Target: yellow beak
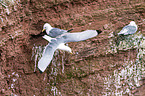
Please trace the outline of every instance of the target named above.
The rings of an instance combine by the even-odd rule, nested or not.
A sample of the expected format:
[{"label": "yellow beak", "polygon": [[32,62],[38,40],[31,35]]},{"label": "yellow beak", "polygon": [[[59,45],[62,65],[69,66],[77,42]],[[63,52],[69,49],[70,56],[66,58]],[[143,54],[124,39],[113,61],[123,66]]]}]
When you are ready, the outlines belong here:
[{"label": "yellow beak", "polygon": [[69,54],[74,54],[72,52]]},{"label": "yellow beak", "polygon": [[43,29],[42,32],[46,30],[47,29]]}]

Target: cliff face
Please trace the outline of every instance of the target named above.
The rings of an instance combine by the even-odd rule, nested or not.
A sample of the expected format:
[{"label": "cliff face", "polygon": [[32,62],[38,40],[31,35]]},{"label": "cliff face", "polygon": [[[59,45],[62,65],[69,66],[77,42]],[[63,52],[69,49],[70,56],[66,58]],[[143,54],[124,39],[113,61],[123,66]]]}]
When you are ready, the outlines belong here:
[{"label": "cliff face", "polygon": [[[103,95],[107,94],[113,95],[117,94],[130,95],[143,95],[143,87],[144,81],[140,84],[138,80],[140,80],[145,76],[144,71],[144,47],[145,22],[145,4],[144,0],[127,0],[129,1],[123,0],[78,0],[53,0],[49,1],[35,0],[23,0],[19,2],[16,1],[8,3],[2,2],[0,6],[1,10],[0,33],[0,78],[0,86],[1,84],[0,90],[2,95],[8,95],[12,94],[21,95],[33,95],[37,96],[46,95],[61,95],[65,96],[72,95]],[[95,37],[85,41],[79,42],[75,42],[67,44],[72,48],[74,53],[72,55],[62,51],[57,51],[54,56],[54,58],[49,66],[45,72],[41,74],[36,71],[34,74],[36,61],[35,59],[39,59],[39,55],[44,47],[48,42],[41,38],[31,38],[30,34],[36,34],[41,33],[42,27],[45,22],[49,23],[54,27],[68,30],[73,28],[74,30],[71,32],[78,32],[89,29],[99,29],[103,31],[102,33]],[[137,33],[119,41],[119,46],[116,45],[116,41],[118,41],[118,37],[113,36],[113,31],[116,35],[117,31],[126,25],[133,20],[136,22],[139,28]],[[112,91],[116,89],[118,93]],[[141,87],[138,90],[137,87]]]}]

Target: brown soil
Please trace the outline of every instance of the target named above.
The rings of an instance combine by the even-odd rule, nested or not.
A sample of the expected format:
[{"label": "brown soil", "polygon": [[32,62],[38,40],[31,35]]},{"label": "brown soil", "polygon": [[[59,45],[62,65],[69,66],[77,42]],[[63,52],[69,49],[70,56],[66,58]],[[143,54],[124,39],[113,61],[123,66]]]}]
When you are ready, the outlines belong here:
[{"label": "brown soil", "polygon": [[[58,0],[58,2],[53,2],[54,0],[49,1],[35,0],[22,0],[17,6],[17,10],[12,12],[7,16],[8,20],[7,22],[1,23],[1,30],[0,35],[1,39],[0,54],[0,83],[0,87],[1,95],[6,95],[15,94],[25,96],[29,96],[36,95],[34,96],[55,95],[51,90],[51,85],[56,85],[57,89],[60,91],[63,96],[74,95],[78,95],[82,94],[83,96],[88,94],[98,96],[102,95],[104,79],[103,78],[108,75],[112,73],[115,69],[121,69],[123,66],[124,59],[128,59],[135,61],[136,57],[136,49],[131,49],[127,51],[119,51],[114,54],[106,54],[106,49],[110,48],[109,42],[110,38],[108,38],[109,34],[119,28],[124,26],[130,22],[130,20],[134,20],[138,25],[140,31],[145,32],[145,25],[141,22],[145,17],[145,4],[144,0],[130,0],[117,0],[119,1],[113,0],[77,0]],[[37,39],[31,38],[30,34],[37,34],[41,32],[44,22],[48,22],[54,27],[68,30],[73,28],[74,30],[71,32],[75,32],[82,31],[88,29],[101,29],[103,32],[98,36],[94,38],[81,42],[69,43],[69,46],[73,49],[74,53],[77,52],[79,53],[71,55],[65,52],[66,56],[64,60],[65,73],[59,72],[56,77],[50,74],[52,65],[51,63],[48,69],[44,73],[40,74],[38,71],[35,73],[33,72],[34,68],[34,62],[31,58],[32,54],[32,48],[34,44],[41,45],[45,45],[48,43],[41,38]],[[134,93],[139,94],[143,96],[144,92],[144,87],[137,89],[140,90]],[[117,61],[117,65],[111,68],[110,64],[116,64]],[[61,60],[62,53],[60,51],[59,55]],[[13,88],[11,84],[14,84],[14,88]],[[13,34],[13,39],[12,37],[10,34]],[[76,68],[80,68],[77,71]],[[16,81],[12,80],[16,78]]]}]

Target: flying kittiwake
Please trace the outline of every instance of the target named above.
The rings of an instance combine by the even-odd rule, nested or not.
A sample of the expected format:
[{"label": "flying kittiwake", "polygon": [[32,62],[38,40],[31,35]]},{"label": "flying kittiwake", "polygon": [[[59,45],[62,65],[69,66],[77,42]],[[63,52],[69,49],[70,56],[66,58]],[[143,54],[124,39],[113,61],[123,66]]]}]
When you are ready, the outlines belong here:
[{"label": "flying kittiwake", "polygon": [[38,62],[38,67],[41,72],[44,72],[47,67],[50,63],[53,57],[53,55],[56,49],[67,50],[65,51],[71,52],[71,48],[67,46],[66,48],[65,43],[72,42],[76,42],[85,40],[96,36],[102,32],[103,31],[97,30],[85,30],[87,31],[72,33],[66,33],[68,32],[61,34],[63,35],[59,35],[55,38],[50,37],[52,36],[55,37],[56,35],[54,34],[50,36],[45,36],[45,39],[49,41],[50,41],[48,45],[45,48],[43,52],[43,54],[41,58]]}]

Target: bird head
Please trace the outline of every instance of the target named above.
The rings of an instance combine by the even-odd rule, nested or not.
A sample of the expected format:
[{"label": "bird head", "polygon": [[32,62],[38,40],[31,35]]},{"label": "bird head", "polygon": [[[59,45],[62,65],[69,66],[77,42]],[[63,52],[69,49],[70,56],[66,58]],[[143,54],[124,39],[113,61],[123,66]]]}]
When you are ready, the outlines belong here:
[{"label": "bird head", "polygon": [[137,28],[138,28],[138,27],[134,21],[131,21],[129,25],[134,26]]},{"label": "bird head", "polygon": [[133,26],[137,24],[133,21],[131,21],[130,24],[131,25]]},{"label": "bird head", "polygon": [[46,23],[45,23],[43,27],[42,33],[43,32],[46,30],[46,33],[49,34],[49,32],[52,28],[50,24]]},{"label": "bird head", "polygon": [[69,49],[65,50],[71,54],[73,54],[71,48],[67,48]]}]

